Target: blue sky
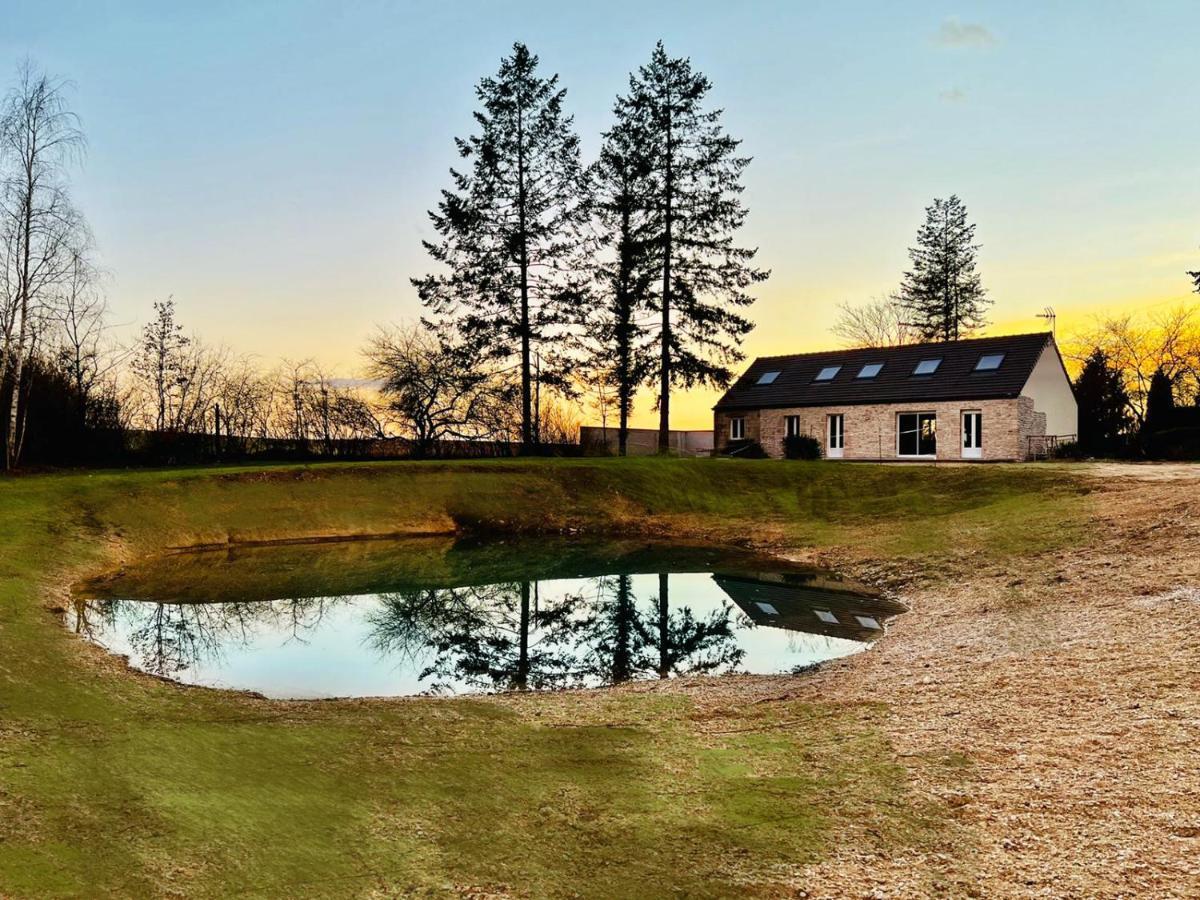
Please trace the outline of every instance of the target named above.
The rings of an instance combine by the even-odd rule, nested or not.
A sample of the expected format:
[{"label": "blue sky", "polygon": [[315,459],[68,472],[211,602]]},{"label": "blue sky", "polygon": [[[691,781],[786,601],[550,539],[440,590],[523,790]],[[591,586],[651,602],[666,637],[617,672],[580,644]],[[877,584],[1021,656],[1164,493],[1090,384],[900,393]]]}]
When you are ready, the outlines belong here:
[{"label": "blue sky", "polygon": [[[107,269],[112,306],[121,322],[142,321],[156,298],[174,294],[182,320],[209,340],[268,359],[311,356],[352,375],[362,341],[374,324],[420,313],[407,279],[427,268],[419,243],[453,157],[453,136],[468,133],[476,79],[492,71],[514,40],[524,40],[561,79],[588,153],[594,152],[613,98],[659,38],[709,76],[728,128],[755,158],[746,180],[750,218],[743,237],[773,272],[754,311],[760,326],[746,344],[752,354],[826,345],[835,302],[864,300],[896,285],[924,206],[935,196],[959,193],[978,225],[983,278],[995,299],[995,330],[1035,330],[1040,307],[1053,303],[1068,324],[1101,310],[1169,304],[1188,298],[1184,269],[1200,266],[1200,117],[1196,116],[1200,23],[1195,3],[922,4],[864,3],[314,3],[30,3],[0,0],[0,75],[10,74],[25,55],[75,83],[73,98],[90,140],[88,159],[75,178],[77,199],[90,219]],[[681,405],[680,425],[704,425],[711,396],[699,393]]]}]

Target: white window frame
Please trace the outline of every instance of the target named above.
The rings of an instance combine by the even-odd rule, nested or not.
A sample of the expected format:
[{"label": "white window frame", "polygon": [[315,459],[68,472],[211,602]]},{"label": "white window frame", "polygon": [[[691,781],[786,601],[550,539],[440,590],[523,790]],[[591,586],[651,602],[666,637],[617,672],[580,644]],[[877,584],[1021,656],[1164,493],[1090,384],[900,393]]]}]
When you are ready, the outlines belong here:
[{"label": "white window frame", "polygon": [[[913,410],[913,411],[896,412],[895,425],[895,448],[896,458],[903,459],[928,460],[937,459],[937,417],[936,410]],[[900,440],[901,436],[900,417],[905,416],[918,416],[918,434],[919,436],[920,417],[925,415],[932,416],[934,423],[934,430],[935,452],[931,454],[904,454],[900,452]],[[920,439],[918,435],[918,448]]]},{"label": "white window frame", "polygon": [[[844,454],[845,432],[844,413],[835,413],[826,415],[826,457],[833,459],[842,458]],[[834,425],[836,421],[838,426],[835,433]]]},{"label": "white window frame", "polygon": [[[960,420],[960,442],[962,459],[981,459],[983,444],[983,410],[973,409],[968,410],[962,410]],[[974,446],[968,446],[968,438],[967,421],[968,417],[977,417],[977,423],[973,432]]]},{"label": "white window frame", "polygon": [[800,415],[785,415],[785,437],[796,437],[801,434],[800,425]]},{"label": "white window frame", "polygon": [[745,439],[745,416],[735,416],[730,418],[730,440],[741,440]]}]

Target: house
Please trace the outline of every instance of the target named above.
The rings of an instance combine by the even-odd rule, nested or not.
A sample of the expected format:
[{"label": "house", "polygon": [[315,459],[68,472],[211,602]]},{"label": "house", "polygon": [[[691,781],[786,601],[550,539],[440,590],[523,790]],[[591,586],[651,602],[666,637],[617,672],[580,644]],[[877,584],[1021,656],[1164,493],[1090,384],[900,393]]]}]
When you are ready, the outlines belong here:
[{"label": "house", "polygon": [[771,457],[781,457],[786,435],[810,435],[820,441],[825,458],[865,460],[1019,460],[1028,458],[1048,443],[1073,439],[1077,432],[1077,403],[1053,335],[1038,333],[881,348],[865,348],[758,358],[714,406],[714,438],[717,448],[755,440]]}]

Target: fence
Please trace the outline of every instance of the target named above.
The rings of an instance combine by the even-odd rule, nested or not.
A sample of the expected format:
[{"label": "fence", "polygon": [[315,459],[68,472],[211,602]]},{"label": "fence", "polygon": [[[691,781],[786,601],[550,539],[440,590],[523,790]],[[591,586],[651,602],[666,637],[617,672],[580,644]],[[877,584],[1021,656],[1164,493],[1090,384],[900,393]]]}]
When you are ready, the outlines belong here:
[{"label": "fence", "polygon": [[423,448],[417,442],[404,438],[325,439],[294,439],[133,430],[122,433],[94,434],[95,441],[105,449],[94,462],[109,465],[156,466],[248,461],[309,462],[327,460],[402,460],[426,458],[447,459],[471,459],[513,457],[521,455],[580,456],[582,448],[573,444],[541,444],[529,449],[518,442],[451,440],[437,441]]}]

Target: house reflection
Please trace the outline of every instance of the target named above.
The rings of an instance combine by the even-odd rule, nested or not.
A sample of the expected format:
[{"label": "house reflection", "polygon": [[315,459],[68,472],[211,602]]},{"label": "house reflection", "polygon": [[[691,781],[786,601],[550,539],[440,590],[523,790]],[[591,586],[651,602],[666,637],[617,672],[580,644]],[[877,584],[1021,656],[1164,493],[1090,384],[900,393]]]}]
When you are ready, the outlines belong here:
[{"label": "house reflection", "polygon": [[715,573],[713,579],[747,617],[757,625],[863,642],[872,642],[882,637],[884,625],[889,618],[905,611],[903,604],[847,586],[846,582],[813,572],[757,573]]}]

